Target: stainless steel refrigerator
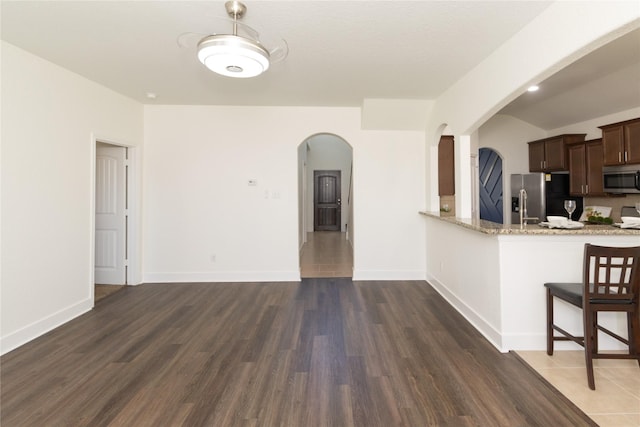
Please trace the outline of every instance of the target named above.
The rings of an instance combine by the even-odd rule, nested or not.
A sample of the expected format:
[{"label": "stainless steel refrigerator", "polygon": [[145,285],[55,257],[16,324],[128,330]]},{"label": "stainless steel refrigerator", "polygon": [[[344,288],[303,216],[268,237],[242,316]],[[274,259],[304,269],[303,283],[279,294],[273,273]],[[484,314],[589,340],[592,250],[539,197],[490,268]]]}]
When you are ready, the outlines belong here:
[{"label": "stainless steel refrigerator", "polygon": [[568,215],[564,208],[564,200],[576,200],[576,209],[572,216],[573,221],[579,219],[583,209],[583,199],[580,197],[574,197],[569,195],[569,174],[556,174],[531,173],[527,174],[511,174],[511,224],[519,224],[520,220],[520,210],[519,195],[521,189],[525,189],[527,196],[527,217],[537,217],[539,220],[528,220],[527,223],[534,223],[546,221],[546,216],[551,215],[567,216]]}]

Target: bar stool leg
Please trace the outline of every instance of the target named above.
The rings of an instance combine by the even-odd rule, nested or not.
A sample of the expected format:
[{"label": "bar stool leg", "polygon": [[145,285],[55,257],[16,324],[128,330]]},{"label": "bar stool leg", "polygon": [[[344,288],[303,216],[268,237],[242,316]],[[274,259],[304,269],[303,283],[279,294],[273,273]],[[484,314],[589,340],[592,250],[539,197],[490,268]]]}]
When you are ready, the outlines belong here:
[{"label": "bar stool leg", "polygon": [[594,334],[597,338],[597,330],[594,326],[594,320],[593,313],[588,310],[584,310],[584,338],[585,358],[587,373],[588,383],[590,390],[595,390],[595,384],[593,366],[594,340]]},{"label": "bar stool leg", "polygon": [[546,327],[547,333],[547,355],[553,355],[554,347],[554,342],[553,319],[554,315],[553,310],[553,297],[549,288],[547,288],[547,329]]}]

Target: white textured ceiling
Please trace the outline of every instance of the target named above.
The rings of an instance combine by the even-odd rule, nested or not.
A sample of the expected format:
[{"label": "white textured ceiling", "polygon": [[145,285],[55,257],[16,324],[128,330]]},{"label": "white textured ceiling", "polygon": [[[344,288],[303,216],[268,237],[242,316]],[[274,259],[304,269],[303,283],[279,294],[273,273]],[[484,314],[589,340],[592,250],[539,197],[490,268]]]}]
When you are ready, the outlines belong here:
[{"label": "white textured ceiling", "polygon": [[[253,79],[233,79],[216,75],[204,68],[195,57],[195,39],[189,39],[190,47],[179,47],[177,37],[184,32],[202,33],[229,32],[223,1],[3,1],[1,5],[2,39],[143,103],[178,104],[327,106],[360,106],[364,98],[434,99],[545,9],[550,1],[245,1],[248,11],[242,22],[259,30],[266,45],[270,37],[278,35],[287,41],[290,52],[285,61],[273,65],[265,74]],[[525,113],[546,126],[557,127],[527,109],[520,99],[520,106],[511,112],[526,120]],[[146,99],[147,92],[157,93],[157,100]]]},{"label": "white textured ceiling", "polygon": [[631,32],[588,54],[541,83],[539,91],[522,95],[499,112],[518,117],[538,127],[545,129],[552,129],[640,106],[640,29]]}]

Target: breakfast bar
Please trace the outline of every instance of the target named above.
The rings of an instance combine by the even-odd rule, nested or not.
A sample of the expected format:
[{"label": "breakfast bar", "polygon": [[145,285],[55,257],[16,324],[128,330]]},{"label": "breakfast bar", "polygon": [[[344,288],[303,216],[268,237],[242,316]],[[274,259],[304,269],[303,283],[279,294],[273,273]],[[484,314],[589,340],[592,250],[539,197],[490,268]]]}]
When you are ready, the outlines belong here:
[{"label": "breakfast bar", "polygon": [[[581,282],[584,244],[589,243],[606,246],[640,246],[640,230],[606,225],[589,225],[576,229],[552,229],[535,224],[525,226],[496,224],[489,221],[442,217],[438,213],[420,212],[426,222],[427,264],[427,281],[500,351],[519,350],[546,350],[546,335],[545,328],[546,314],[544,282]],[[579,333],[582,329],[582,313],[573,307],[560,304],[556,306],[556,317],[570,332]],[[626,319],[611,312],[611,316],[601,315],[602,323],[618,333],[626,336]],[[616,341],[604,337],[600,342],[603,349],[621,349]],[[576,344],[568,342],[558,344],[557,349],[578,349]]]}]

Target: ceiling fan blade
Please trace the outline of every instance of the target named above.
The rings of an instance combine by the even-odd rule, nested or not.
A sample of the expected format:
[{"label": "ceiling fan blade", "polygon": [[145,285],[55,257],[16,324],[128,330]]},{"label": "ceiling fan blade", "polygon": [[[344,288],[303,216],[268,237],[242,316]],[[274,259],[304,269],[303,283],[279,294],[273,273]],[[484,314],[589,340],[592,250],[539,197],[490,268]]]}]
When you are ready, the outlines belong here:
[{"label": "ceiling fan blade", "polygon": [[276,63],[284,60],[287,56],[289,51],[288,49],[288,45],[284,39],[280,39],[280,43],[274,47],[269,48],[270,59],[272,63]]},{"label": "ceiling fan blade", "polygon": [[177,45],[181,48],[192,48],[196,46],[199,41],[208,35],[202,33],[188,32],[184,32],[179,35],[176,39]]},{"label": "ceiling fan blade", "polygon": [[[198,28],[199,31],[186,31],[177,36],[176,42],[180,48],[188,48],[195,47],[199,41],[208,36],[212,35],[233,34],[234,28],[234,20],[227,18],[213,17],[208,19],[208,24],[206,29],[202,28]],[[241,22],[235,21],[236,35],[255,40],[260,40],[260,35],[258,31],[247,25]]]}]

